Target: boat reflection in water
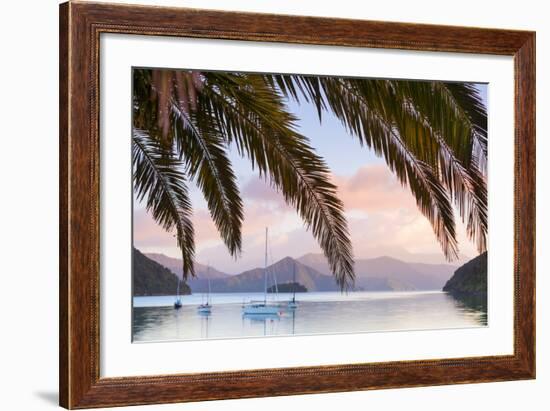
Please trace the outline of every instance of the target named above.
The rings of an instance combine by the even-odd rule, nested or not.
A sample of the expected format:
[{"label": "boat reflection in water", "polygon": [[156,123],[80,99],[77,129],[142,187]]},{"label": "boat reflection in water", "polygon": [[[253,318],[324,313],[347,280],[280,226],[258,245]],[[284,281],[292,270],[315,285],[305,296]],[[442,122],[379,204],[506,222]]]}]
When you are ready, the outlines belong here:
[{"label": "boat reflection in water", "polygon": [[134,297],[133,320],[133,342],[253,337],[367,332],[381,332],[385,331],[480,327],[488,325],[486,296],[452,296],[444,292],[408,292],[351,292],[347,294],[336,292],[309,292],[300,294],[299,304],[296,309],[286,308],[288,301],[292,299],[292,293],[279,293],[279,303],[275,301],[269,303],[277,307],[277,314],[244,314],[243,301],[261,301],[264,293],[211,293],[211,298],[215,303],[211,313],[198,311],[197,307],[201,302],[201,294],[189,295],[182,299],[183,306],[177,310],[173,308],[174,296],[145,297]]},{"label": "boat reflection in water", "polygon": [[176,298],[174,304],[174,309],[180,309],[182,306],[183,305],[181,300],[180,291],[180,284],[181,280],[178,276],[177,289],[176,294]]},{"label": "boat reflection in water", "polygon": [[198,311],[198,313],[201,319],[200,323],[201,331],[201,338],[204,339],[208,339],[209,337],[209,327],[210,317],[211,313],[208,311]]},{"label": "boat reflection in water", "polygon": [[[281,317],[279,313],[275,314],[243,314],[243,329],[248,328],[253,328],[257,329],[263,325],[263,336],[273,335],[277,335],[278,330]],[[245,324],[248,322],[250,324]]]}]

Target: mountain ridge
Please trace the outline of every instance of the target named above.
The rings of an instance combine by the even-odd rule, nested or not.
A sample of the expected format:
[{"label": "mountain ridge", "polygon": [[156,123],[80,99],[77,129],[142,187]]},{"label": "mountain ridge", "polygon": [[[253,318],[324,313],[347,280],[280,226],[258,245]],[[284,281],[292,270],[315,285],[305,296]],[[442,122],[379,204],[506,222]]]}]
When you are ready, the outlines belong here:
[{"label": "mountain ridge", "polygon": [[[377,258],[356,260],[356,290],[379,291],[441,290],[445,283],[454,274],[456,266],[444,264],[410,263],[388,256],[382,256]],[[339,291],[334,279],[330,273],[325,257],[321,254],[310,253],[296,259],[286,256],[268,267],[269,274],[276,273],[276,279],[270,277],[269,286],[275,281],[280,282],[292,282],[294,269],[296,269],[296,281],[302,284],[310,291]],[[209,278],[212,292],[263,292],[263,268],[257,267],[235,275],[227,274],[211,267],[207,270],[205,265],[197,263],[197,277],[187,280],[194,292],[206,292]],[[157,261],[164,261],[174,271],[179,270],[181,277],[181,260],[158,254],[148,253],[149,257]]]},{"label": "mountain ridge", "polygon": [[487,293],[487,252],[484,252],[458,268],[450,279],[446,283],[443,288],[443,291],[454,293]]},{"label": "mountain ridge", "polygon": [[[396,258],[388,256],[382,256],[374,258],[355,260],[356,286],[361,287],[367,286],[367,282],[378,281],[383,278],[388,280],[397,281],[408,286],[413,289],[420,290],[440,290],[446,282],[453,274],[457,267],[450,264],[437,264],[406,262]],[[330,275],[330,270],[326,258],[321,254],[310,253],[298,258],[298,261],[308,265],[325,274]]]},{"label": "mountain ridge", "polygon": [[[291,282],[294,277],[294,270],[296,270],[296,281],[303,285],[310,291],[332,291],[336,290],[334,279],[330,276],[324,275],[309,267],[298,262],[290,257],[286,257],[267,267],[268,273],[268,286],[277,283]],[[211,279],[210,283],[212,292],[262,292],[264,288],[264,268],[257,267],[226,278]],[[190,285],[195,292],[205,292],[208,284],[208,280],[193,278],[188,281]]]},{"label": "mountain ridge", "polygon": [[[167,256],[161,253],[144,253],[145,256],[155,261],[174,272],[178,276],[182,278],[183,271],[182,264],[182,260],[180,259]],[[218,270],[210,266],[209,266],[195,262],[195,269],[197,277],[206,279],[225,278],[231,275]]]},{"label": "mountain ridge", "polygon": [[[143,254],[137,249],[133,247],[133,296],[146,296],[169,295],[175,294],[178,286],[178,277],[170,270],[164,266]],[[179,286],[181,295],[191,293],[189,286],[183,282]]]}]

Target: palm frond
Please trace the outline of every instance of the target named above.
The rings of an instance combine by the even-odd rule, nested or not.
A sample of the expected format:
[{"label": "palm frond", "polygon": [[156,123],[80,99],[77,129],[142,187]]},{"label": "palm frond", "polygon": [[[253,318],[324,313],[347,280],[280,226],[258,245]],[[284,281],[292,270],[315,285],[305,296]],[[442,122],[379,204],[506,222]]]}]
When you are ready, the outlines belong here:
[{"label": "palm frond", "polygon": [[191,219],[192,210],[184,175],[182,170],[184,166],[174,155],[171,151],[167,151],[158,141],[150,137],[146,131],[133,127],[132,140],[132,155],[134,190],[139,201],[145,200],[147,209],[159,225],[169,233],[175,228],[178,247],[182,250],[183,270],[184,278],[195,275],[194,266],[194,231]]},{"label": "palm frond", "polygon": [[487,250],[487,233],[488,229],[487,214],[487,188],[485,176],[481,171],[474,167],[469,174],[471,178],[472,191],[480,194],[470,197],[468,208],[470,211],[467,215],[467,233],[470,239],[474,239],[478,250]]},{"label": "palm frond", "polygon": [[478,161],[484,170],[487,157],[487,134],[488,128],[487,115],[487,111],[479,92],[472,83],[443,82],[439,84],[449,92],[457,106],[463,110],[459,113],[464,120],[469,120],[472,131],[477,147],[474,147],[474,151],[481,150]]},{"label": "palm frond", "polygon": [[[402,122],[402,117],[398,116],[402,111],[398,109],[400,102],[394,98],[389,98],[387,86],[381,80],[346,79],[325,77],[293,76],[284,75],[267,82],[280,86],[285,96],[299,100],[302,97],[314,102],[321,99],[321,103],[316,103],[321,110],[324,104],[338,117],[350,133],[358,137],[360,142],[373,149],[377,155],[381,155],[388,165],[404,186],[408,186],[415,198],[420,211],[428,218],[445,255],[450,260],[458,256],[458,246],[451,197],[438,177],[437,170],[431,167],[430,160],[438,156],[438,148],[418,121],[406,123]],[[411,134],[418,135],[424,133],[425,138],[416,140],[416,148],[407,139]],[[306,95],[302,96],[291,89],[305,91]],[[318,99],[314,98],[317,90],[321,90]],[[422,151],[423,157],[416,156],[416,151]],[[291,86],[294,84],[302,84],[302,86]]]},{"label": "palm frond", "polygon": [[[297,131],[296,118],[285,108],[285,98],[314,103],[320,122],[324,112],[331,111],[358,140],[384,158],[389,167],[403,185],[409,187],[420,210],[429,220],[446,257],[450,260],[458,255],[453,201],[467,227],[468,234],[482,252],[486,248],[487,212],[486,163],[487,159],[487,120],[485,108],[474,86],[461,83],[428,82],[320,77],[293,75],[263,75],[240,73],[212,73],[185,71],[136,70],[134,76],[134,140],[139,146],[134,151],[135,178],[142,182],[135,185],[141,198],[147,197],[147,206],[163,227],[190,228],[191,237],[178,239],[180,248],[191,249],[191,269],[194,247],[190,222],[185,220],[190,214],[185,181],[186,174],[197,183],[207,201],[211,215],[229,251],[235,256],[241,251],[242,202],[231,163],[227,155],[228,145],[234,145],[241,156],[248,158],[261,177],[282,193],[287,203],[294,206],[323,249],[338,283],[344,290],[354,282],[354,276],[351,244],[343,207],[324,161],[315,153],[308,139]],[[160,177],[182,203],[169,203],[170,196],[159,193],[157,186]],[[181,219],[174,218],[178,208]],[[174,168],[171,175],[165,167]]]},{"label": "palm frond", "polygon": [[336,188],[330,181],[330,173],[323,159],[318,156],[310,146],[308,139],[295,130],[295,118],[285,110],[281,97],[266,87],[262,77],[249,75],[245,76],[222,73],[208,73],[204,91],[211,105],[207,109],[213,114],[217,124],[227,137],[229,143],[234,143],[241,155],[246,155],[264,178],[268,179],[273,186],[283,194],[286,202],[294,206],[322,248],[337,282],[343,290],[352,286],[354,279],[352,248],[342,203],[337,196]]},{"label": "palm frond", "polygon": [[[468,226],[469,238],[477,244],[480,253],[485,250],[487,227],[487,194],[486,183],[481,173],[481,169],[486,159],[486,148],[481,147],[477,129],[466,115],[462,103],[456,101],[447,89],[445,84],[438,82],[427,82],[395,81],[390,83],[390,92],[387,97],[402,104],[391,106],[395,111],[394,117],[400,134],[410,150],[423,160],[427,162],[435,169],[454,202],[462,219]],[[452,85],[463,92],[470,91],[473,99],[477,99],[477,91],[472,87],[464,90],[468,85]]]},{"label": "palm frond", "polygon": [[[213,126],[211,120],[200,106],[202,83],[201,73],[194,71],[161,70],[164,76],[155,73],[159,70],[136,70],[134,77],[134,94],[140,103],[135,105],[134,125],[144,129],[166,149],[173,149],[184,165],[186,173],[197,185],[204,195],[212,218],[225,244],[232,255],[237,257],[242,247],[241,229],[243,217],[242,202],[230,161],[226,154],[225,140]],[[168,113],[168,129],[163,127],[166,121],[162,118],[164,112]]]},{"label": "palm frond", "polygon": [[241,230],[243,218],[243,205],[230,160],[227,155],[227,146],[222,134],[214,125],[208,105],[200,95],[197,102],[198,109],[184,112],[176,102],[171,101],[171,108],[174,118],[174,140],[176,151],[186,164],[186,169],[189,176],[194,179],[206,199],[211,216],[219,232],[231,255],[236,256],[241,252],[242,244]]}]

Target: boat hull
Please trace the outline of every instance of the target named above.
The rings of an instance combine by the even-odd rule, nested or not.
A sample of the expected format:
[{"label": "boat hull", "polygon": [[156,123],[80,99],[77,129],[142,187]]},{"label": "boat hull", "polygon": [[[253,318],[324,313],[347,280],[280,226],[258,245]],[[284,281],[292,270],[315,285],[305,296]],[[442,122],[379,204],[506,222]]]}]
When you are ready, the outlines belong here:
[{"label": "boat hull", "polygon": [[243,315],[279,315],[281,310],[280,306],[261,304],[251,304],[243,307]]},{"label": "boat hull", "polygon": [[211,312],[211,306],[199,306],[197,309],[198,313],[203,314],[210,314]]}]

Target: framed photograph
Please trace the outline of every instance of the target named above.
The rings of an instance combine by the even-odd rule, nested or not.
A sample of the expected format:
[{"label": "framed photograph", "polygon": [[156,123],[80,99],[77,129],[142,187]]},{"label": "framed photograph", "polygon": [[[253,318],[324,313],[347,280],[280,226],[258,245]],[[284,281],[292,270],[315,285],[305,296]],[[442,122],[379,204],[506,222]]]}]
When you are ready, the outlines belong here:
[{"label": "framed photograph", "polygon": [[60,5],[60,405],[70,409],[527,379],[535,378],[535,32],[197,10],[193,9],[71,2]]}]

